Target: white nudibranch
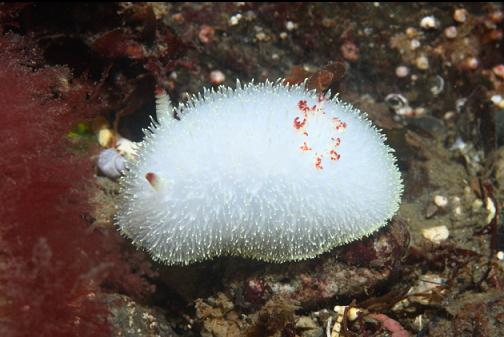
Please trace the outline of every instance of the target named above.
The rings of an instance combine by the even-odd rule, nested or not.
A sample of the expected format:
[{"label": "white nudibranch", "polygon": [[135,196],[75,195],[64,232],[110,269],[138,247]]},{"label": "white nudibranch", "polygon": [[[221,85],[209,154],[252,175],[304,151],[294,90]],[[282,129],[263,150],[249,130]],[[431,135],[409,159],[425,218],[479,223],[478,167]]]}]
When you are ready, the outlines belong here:
[{"label": "white nudibranch", "polygon": [[163,92],[157,91],[157,120],[148,130],[121,180],[120,202],[116,216],[116,222],[121,232],[137,245],[151,253],[154,258],[168,264],[187,264],[222,255],[242,256],[267,261],[281,262],[311,258],[336,247],[371,234],[386,224],[398,209],[403,187],[392,149],[384,144],[385,138],[360,111],[336,98],[318,95],[300,85],[289,86],[283,82],[241,85],[238,81],[236,89],[221,87],[216,91],[205,90],[177,109],[172,109],[168,96]]}]

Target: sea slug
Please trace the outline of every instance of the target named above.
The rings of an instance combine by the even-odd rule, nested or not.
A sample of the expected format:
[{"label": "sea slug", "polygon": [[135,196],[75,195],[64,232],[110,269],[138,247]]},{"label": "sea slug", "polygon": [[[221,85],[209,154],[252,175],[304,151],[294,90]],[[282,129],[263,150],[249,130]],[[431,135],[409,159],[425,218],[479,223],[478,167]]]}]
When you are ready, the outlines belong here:
[{"label": "sea slug", "polygon": [[308,91],[301,85],[291,86],[279,81],[243,85],[238,82],[236,89],[221,87],[216,91],[206,90],[178,108],[173,110],[166,94],[160,90],[157,94],[157,123],[153,122],[121,179],[120,201],[116,216],[116,222],[121,232],[137,245],[151,253],[154,258],[168,264],[187,264],[222,255],[242,256],[267,261],[280,262],[312,258],[335,247],[369,235],[386,224],[398,209],[403,187],[392,149],[384,144],[385,138],[360,111],[338,99]]}]

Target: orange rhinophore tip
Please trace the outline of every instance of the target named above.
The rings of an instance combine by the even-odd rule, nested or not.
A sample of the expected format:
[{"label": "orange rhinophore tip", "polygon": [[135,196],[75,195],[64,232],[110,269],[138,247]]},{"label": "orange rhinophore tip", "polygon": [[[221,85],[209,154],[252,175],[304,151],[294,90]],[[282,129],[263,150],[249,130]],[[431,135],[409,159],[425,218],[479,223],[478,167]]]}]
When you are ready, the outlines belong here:
[{"label": "orange rhinophore tip", "polygon": [[157,191],[159,190],[159,178],[155,173],[149,172],[145,175],[145,177],[146,179],[153,188]]},{"label": "orange rhinophore tip", "polygon": [[166,94],[166,93],[165,89],[160,86],[156,86],[155,89],[155,95],[158,96],[165,94]]}]

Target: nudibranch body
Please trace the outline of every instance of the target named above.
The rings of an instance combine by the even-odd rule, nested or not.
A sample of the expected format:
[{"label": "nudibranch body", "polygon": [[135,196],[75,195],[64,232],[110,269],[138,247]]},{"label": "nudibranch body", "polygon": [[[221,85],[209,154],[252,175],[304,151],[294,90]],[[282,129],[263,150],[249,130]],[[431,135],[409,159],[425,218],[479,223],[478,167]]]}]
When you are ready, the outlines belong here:
[{"label": "nudibranch body", "polygon": [[[312,258],[335,247],[369,235],[385,225],[398,209],[402,192],[402,181],[391,150],[384,142],[384,137],[362,113],[348,104],[305,90],[303,86],[268,82],[261,84],[237,85],[236,89],[222,87],[215,91],[205,91],[177,109],[172,109],[166,94],[158,92],[157,111],[158,123],[153,123],[121,182],[121,201],[115,219],[122,233],[157,259],[168,264],[186,264],[222,255],[232,255],[277,262]],[[174,111],[180,119],[174,118]]]}]

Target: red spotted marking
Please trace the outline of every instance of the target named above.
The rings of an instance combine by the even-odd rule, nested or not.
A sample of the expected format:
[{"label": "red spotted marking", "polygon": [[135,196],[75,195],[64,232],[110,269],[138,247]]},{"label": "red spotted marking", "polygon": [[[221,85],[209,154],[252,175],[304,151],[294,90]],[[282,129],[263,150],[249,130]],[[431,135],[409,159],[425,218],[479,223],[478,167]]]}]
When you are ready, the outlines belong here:
[{"label": "red spotted marking", "polygon": [[337,130],[344,129],[348,126],[347,125],[346,123],[341,121],[339,118],[335,117],[334,116],[333,121],[334,125],[336,129]]},{"label": "red spotted marking", "polygon": [[[347,123],[336,117],[331,118],[324,116],[325,114],[322,104],[326,99],[322,94],[316,97],[318,105],[309,106],[307,100],[299,100],[297,106],[302,114],[302,116],[294,118],[293,125],[294,128],[301,131],[306,138],[308,134],[307,128],[309,123],[309,119],[318,115],[329,123],[332,123],[335,132],[340,132],[347,128]],[[333,161],[338,161],[341,157],[337,150],[341,143],[341,138],[336,136],[330,138],[330,142],[326,148],[322,152],[315,152],[314,161],[314,165],[317,170],[323,170],[323,159],[325,154]],[[314,149],[308,145],[308,142],[304,141],[302,145],[299,146],[299,149],[304,152],[312,151]]]},{"label": "red spotted marking", "polygon": [[341,140],[340,137],[335,137],[337,138],[330,138],[333,140],[334,144],[335,147],[339,146],[341,144]]},{"label": "red spotted marking", "polygon": [[304,142],[302,146],[300,146],[300,149],[303,151],[311,151],[312,149],[312,148],[308,146],[307,142]]},{"label": "red spotted marking", "polygon": [[305,113],[309,111],[308,105],[306,100],[301,100],[298,102],[298,106],[299,110],[300,110]]},{"label": "red spotted marking", "polygon": [[293,124],[294,128],[298,129],[298,130],[304,127],[306,123],[307,119],[305,118],[304,117],[303,121],[298,120],[301,118],[295,116]]},{"label": "red spotted marking", "polygon": [[316,155],[315,160],[315,168],[319,170],[322,170],[323,168],[322,164],[322,160],[323,156],[321,155]]},{"label": "red spotted marking", "polygon": [[331,157],[330,157],[333,161],[341,159],[340,158],[340,154],[339,154],[334,150],[330,150],[330,152],[329,152]]}]

